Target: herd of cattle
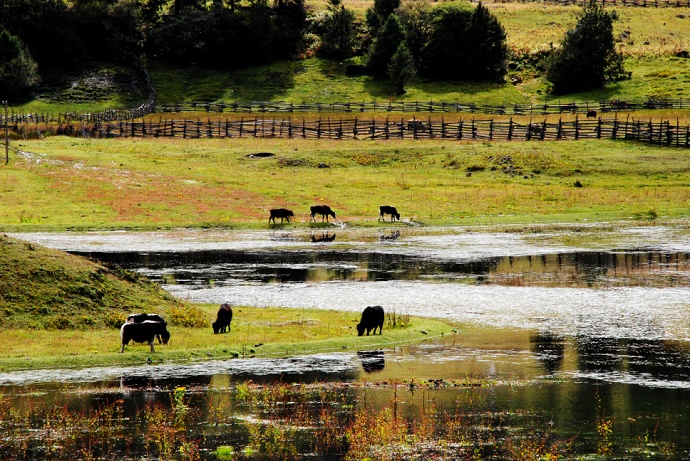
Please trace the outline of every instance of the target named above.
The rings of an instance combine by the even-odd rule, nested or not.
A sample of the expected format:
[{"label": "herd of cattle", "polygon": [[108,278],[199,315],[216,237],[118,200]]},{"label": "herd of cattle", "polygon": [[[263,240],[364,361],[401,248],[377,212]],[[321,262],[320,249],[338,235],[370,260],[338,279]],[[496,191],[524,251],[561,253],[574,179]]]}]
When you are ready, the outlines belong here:
[{"label": "herd of cattle", "polygon": [[[129,315],[126,321],[121,327],[121,354],[126,346],[131,341],[138,343],[149,343],[151,353],[155,352],[154,343],[157,339],[160,344],[167,344],[171,336],[167,328],[167,323],[164,318],[157,314],[150,314],[143,313]],[[383,306],[367,306],[362,313],[360,322],[355,326],[359,336],[365,335],[376,334],[378,326],[381,336],[385,316]],[[216,320],[211,324],[214,334],[230,332],[230,326],[233,315],[231,304],[224,303],[219,306]]]},{"label": "herd of cattle", "polygon": [[[316,221],[316,216],[321,216],[323,222],[325,219],[329,222],[329,216],[336,219],[336,214],[328,205],[316,205],[310,207],[310,221]],[[290,218],[295,216],[294,215],[293,211],[283,208],[276,209],[271,209],[270,212],[269,223],[276,223],[275,219],[280,217],[280,224],[285,220],[290,223]],[[384,205],[386,206],[380,206],[380,212],[378,220],[384,220],[384,215],[390,215],[391,221],[400,220],[400,216],[395,207]]]}]

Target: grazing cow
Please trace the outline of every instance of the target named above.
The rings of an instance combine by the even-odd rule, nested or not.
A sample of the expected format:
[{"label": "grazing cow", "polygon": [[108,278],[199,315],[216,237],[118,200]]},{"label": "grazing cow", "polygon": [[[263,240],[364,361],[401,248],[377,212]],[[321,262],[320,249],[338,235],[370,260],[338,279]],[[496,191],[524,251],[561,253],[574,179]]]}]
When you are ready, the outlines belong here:
[{"label": "grazing cow", "polygon": [[232,320],[233,313],[232,310],[231,305],[227,303],[222,303],[218,311],[216,320],[212,323],[212,327],[215,334],[221,333],[230,332],[230,324]]},{"label": "grazing cow", "polygon": [[597,114],[596,110],[588,110],[586,115],[588,119],[589,118],[596,118],[597,116]]},{"label": "grazing cow", "polygon": [[574,103],[569,103],[567,104],[563,104],[559,106],[560,113],[566,112],[571,113],[576,113],[578,106]]},{"label": "grazing cow", "polygon": [[618,110],[626,110],[631,108],[631,104],[625,101],[617,100],[612,100],[611,103],[611,108]]},{"label": "grazing cow", "polygon": [[425,129],[423,122],[414,118],[407,121],[407,130],[410,131],[421,131]]},{"label": "grazing cow", "polygon": [[290,210],[281,208],[279,209],[270,209],[270,215],[269,222],[275,222],[275,218],[280,218],[281,220],[282,223],[285,218],[290,224],[290,220],[289,218],[294,216],[294,213]]},{"label": "grazing cow", "polygon": [[[158,314],[153,314],[141,313],[139,314],[130,314],[127,318],[126,323],[141,323],[145,321],[154,321],[166,323],[163,317]],[[157,335],[158,344],[162,344],[163,342],[161,335]]]},{"label": "grazing cow", "polygon": [[367,329],[367,335],[369,335],[371,330],[373,331],[373,335],[376,334],[377,328],[378,326],[380,330],[380,336],[382,333],[382,329],[384,322],[384,311],[382,306],[369,306],[364,309],[362,314],[360,323],[356,325],[358,336],[362,336]]},{"label": "grazing cow", "polygon": [[316,220],[314,215],[322,215],[322,222],[326,218],[328,223],[330,214],[334,218],[336,218],[335,212],[331,210],[330,206],[324,205],[315,205],[310,208],[311,212],[310,216],[312,220]]},{"label": "grazing cow", "polygon": [[384,215],[387,214],[391,215],[391,221],[398,220],[400,220],[400,215],[397,211],[395,207],[389,206],[380,206],[380,212],[379,216],[378,221],[383,220],[384,220]]},{"label": "grazing cow", "polygon": [[142,343],[147,342],[150,346],[151,352],[155,352],[154,347],[154,341],[157,336],[163,337],[163,343],[167,344],[171,334],[167,330],[165,322],[146,320],[140,323],[124,323],[121,327],[121,353],[124,352],[124,348],[131,340],[137,343]]}]

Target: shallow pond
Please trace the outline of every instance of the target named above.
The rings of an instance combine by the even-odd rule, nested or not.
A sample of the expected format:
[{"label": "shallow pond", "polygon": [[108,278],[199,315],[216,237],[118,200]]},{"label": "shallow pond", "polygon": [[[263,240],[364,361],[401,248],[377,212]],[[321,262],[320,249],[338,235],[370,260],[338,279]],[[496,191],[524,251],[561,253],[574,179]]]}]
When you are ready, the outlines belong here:
[{"label": "shallow pond", "polygon": [[[114,459],[188,459],[339,458],[358,455],[359,427],[384,427],[382,433],[397,433],[395,421],[404,420],[416,447],[380,439],[382,446],[399,447],[403,458],[521,459],[526,453],[546,457],[549,452],[574,459],[689,459],[689,230],[683,227],[606,228],[595,226],[524,233],[473,232],[466,229],[421,229],[402,227],[358,230],[335,228],[293,232],[279,226],[272,232],[187,231],[152,233],[20,234],[20,238],[113,262],[143,273],[178,296],[195,301],[264,306],[312,307],[357,311],[372,304],[415,315],[446,318],[459,325],[458,333],[418,344],[378,350],[276,359],[239,359],[186,365],[78,370],[45,370],[0,374],[0,394],[10,408],[38,408],[45,404],[68,411],[111,409],[113,427],[97,438],[89,439],[82,432],[69,443],[56,443],[46,429],[16,430],[12,452],[37,459],[50,455],[59,458],[82,453]],[[58,414],[41,418],[37,411],[24,419],[61,420]],[[329,429],[350,436],[348,446]],[[12,433],[12,421],[4,416],[5,433]]]}]

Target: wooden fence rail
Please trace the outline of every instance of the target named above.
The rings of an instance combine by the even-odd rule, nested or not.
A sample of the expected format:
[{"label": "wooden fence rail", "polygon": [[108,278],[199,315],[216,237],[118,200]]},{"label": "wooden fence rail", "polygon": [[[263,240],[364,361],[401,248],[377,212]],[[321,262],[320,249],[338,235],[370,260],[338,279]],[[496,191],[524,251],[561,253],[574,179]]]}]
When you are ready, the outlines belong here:
[{"label": "wooden fence rail", "polygon": [[274,102],[255,101],[210,103],[206,102],[195,102],[170,104],[166,103],[158,103],[155,110],[160,113],[200,112],[219,113],[229,112],[242,113],[298,113],[303,112],[318,113],[322,112],[335,113],[343,112],[350,113],[380,112],[427,113],[475,113],[493,115],[544,115],[570,113],[575,114],[585,114],[592,110],[603,113],[628,112],[646,109],[690,109],[690,100],[681,98],[650,98],[648,99],[619,99],[596,101],[564,102],[537,104],[496,105],[456,102],[436,101],[366,102],[298,103],[278,101]]},{"label": "wooden fence rail", "polygon": [[[499,105],[436,101],[421,102],[417,101],[405,102],[354,102],[308,103],[249,101],[245,102],[215,103],[196,102],[169,104],[156,102],[154,97],[136,109],[124,110],[112,110],[94,113],[35,114],[11,111],[8,116],[9,124],[31,123],[71,123],[75,122],[94,123],[102,123],[116,121],[133,121],[154,113],[171,113],[194,112],[221,113],[362,113],[370,112],[433,113],[463,113],[497,115],[518,115],[585,114],[592,111],[602,114],[630,112],[646,109],[690,109],[690,100],[681,98],[633,99],[617,99],[602,101],[558,102],[560,103]],[[4,125],[4,118],[0,116],[0,121]]]},{"label": "wooden fence rail", "polygon": [[[690,148],[690,126],[667,120],[636,120],[629,117],[625,119],[611,118],[560,120],[549,124],[547,120],[525,123],[519,123],[512,120],[446,120],[350,118],[332,118],[312,120],[285,118],[264,118],[254,117],[237,120],[184,120],[166,119],[142,121],[124,121],[88,124],[45,125],[43,135],[48,131],[55,134],[101,138],[171,138],[190,139],[213,138],[294,138],[348,140],[403,139],[429,139],[507,141],[609,139],[626,139],[655,144]],[[28,138],[37,136],[38,125],[25,124],[12,127],[17,136]]]},{"label": "wooden fence rail", "polygon": [[[663,8],[667,7],[678,8],[690,8],[690,0],[595,0],[604,7],[618,6],[631,7],[644,7]],[[589,0],[492,0],[493,3],[539,3],[563,5],[583,5],[587,4]]]}]

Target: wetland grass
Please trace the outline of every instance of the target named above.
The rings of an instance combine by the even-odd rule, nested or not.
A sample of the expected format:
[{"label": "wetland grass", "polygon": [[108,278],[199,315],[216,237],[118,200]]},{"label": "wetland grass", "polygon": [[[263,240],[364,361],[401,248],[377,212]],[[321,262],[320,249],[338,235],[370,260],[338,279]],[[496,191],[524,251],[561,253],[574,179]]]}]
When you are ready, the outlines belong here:
[{"label": "wetland grass", "polygon": [[[336,459],[355,460],[492,459],[517,460],[600,459],[644,451],[657,459],[667,459],[677,453],[674,444],[636,437],[622,437],[613,430],[613,420],[603,411],[594,421],[594,428],[579,434],[564,435],[556,432],[551,417],[523,410],[503,411],[495,408],[491,398],[498,383],[476,378],[462,382],[437,381],[422,383],[394,381],[374,383],[299,383],[242,381],[206,390],[178,386],[169,392],[156,390],[144,404],[133,400],[133,390],[127,388],[94,390],[101,402],[97,407],[76,405],[67,394],[48,400],[34,394],[0,398],[0,425],[3,431],[2,455],[15,459],[112,459],[131,460],[146,457],[171,460],[251,460]],[[452,389],[456,397],[451,406],[437,393]]]}]

